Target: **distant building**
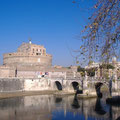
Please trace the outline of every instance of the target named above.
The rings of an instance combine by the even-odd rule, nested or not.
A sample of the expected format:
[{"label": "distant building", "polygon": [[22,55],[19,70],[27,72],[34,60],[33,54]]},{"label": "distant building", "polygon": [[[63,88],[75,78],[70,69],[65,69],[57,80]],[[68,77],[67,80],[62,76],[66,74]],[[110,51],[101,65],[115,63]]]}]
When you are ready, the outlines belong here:
[{"label": "distant building", "polygon": [[93,68],[98,67],[100,67],[98,66],[102,63],[97,63],[93,62],[87,66],[85,66],[85,69]]},{"label": "distant building", "polygon": [[31,42],[29,43],[24,43],[18,48],[17,52],[4,54],[3,57],[3,65],[12,66],[17,67],[21,65],[29,66],[33,65],[32,66],[36,65],[41,66],[51,66],[52,64],[52,55],[46,53],[46,48],[45,50],[44,46],[39,46],[41,45],[32,44]]},{"label": "distant building", "polygon": [[76,73],[77,71],[77,67],[71,66],[73,67],[66,67],[55,65],[57,66],[52,66],[52,55],[46,53],[46,48],[43,47],[45,46],[33,44],[32,45],[31,41],[28,43],[24,43],[18,48],[17,52],[9,53],[4,54],[3,57],[3,64],[4,65],[0,66],[0,77],[11,77],[28,78],[38,78],[42,76],[46,75],[50,77],[65,77],[63,78],[69,77],[78,76],[80,75]]},{"label": "distant building", "polygon": [[108,63],[114,66],[114,67],[113,71],[112,69],[107,70],[103,69],[100,69],[100,65],[102,65],[102,62],[98,63],[93,62],[87,66],[85,66],[85,69],[96,68],[98,68],[95,74],[97,78],[98,77],[102,77],[106,76],[106,72],[108,72],[108,75],[109,77],[113,75],[114,74],[118,79],[120,76],[120,62],[117,62],[117,61],[116,57],[113,57],[111,62]]}]

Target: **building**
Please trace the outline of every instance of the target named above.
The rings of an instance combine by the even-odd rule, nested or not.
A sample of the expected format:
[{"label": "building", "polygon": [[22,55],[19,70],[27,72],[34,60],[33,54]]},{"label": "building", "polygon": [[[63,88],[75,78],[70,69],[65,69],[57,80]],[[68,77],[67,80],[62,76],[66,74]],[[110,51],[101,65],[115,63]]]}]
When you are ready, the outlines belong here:
[{"label": "building", "polygon": [[33,44],[30,42],[28,43],[24,43],[18,48],[17,52],[4,54],[3,57],[3,65],[10,66],[14,66],[16,68],[19,66],[51,66],[52,64],[52,55],[46,53],[46,48],[45,50],[44,46]]},{"label": "building", "polygon": [[87,66],[85,66],[85,69],[98,68],[96,72],[95,71],[95,76],[98,77],[103,77],[108,76],[109,77],[113,75],[118,78],[120,78],[120,62],[117,61],[116,57],[113,57],[111,62],[108,63],[110,64],[115,67],[113,68],[115,69],[107,69],[109,70],[102,68],[101,70],[100,67],[102,64],[102,62],[97,62],[99,63],[93,62]]},{"label": "building", "polygon": [[49,77],[63,77],[65,78],[66,76],[69,77],[75,76],[75,73],[78,77],[79,75],[80,74],[76,74],[77,70],[77,67],[71,66],[73,67],[64,67],[56,65],[57,66],[52,66],[52,55],[46,53],[46,48],[44,46],[40,45],[32,44],[30,40],[29,43],[22,43],[22,44],[17,50],[17,52],[9,53],[4,54],[3,57],[3,64],[4,65],[0,66],[0,77],[10,77],[27,78],[38,78],[42,76],[47,75]]}]

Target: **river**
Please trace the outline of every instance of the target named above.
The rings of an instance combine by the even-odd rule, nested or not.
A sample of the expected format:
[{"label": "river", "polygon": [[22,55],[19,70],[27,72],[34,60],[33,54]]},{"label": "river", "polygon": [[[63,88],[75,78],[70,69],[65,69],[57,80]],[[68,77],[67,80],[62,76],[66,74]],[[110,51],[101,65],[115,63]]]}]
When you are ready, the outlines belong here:
[{"label": "river", "polygon": [[67,96],[63,96],[45,95],[39,95],[37,96],[30,96],[20,97],[5,99],[1,99],[0,102],[0,120],[116,120],[119,118],[120,114],[120,107],[118,106],[111,106],[106,104],[105,99],[106,98],[99,99],[95,98],[85,99],[78,99],[76,98],[72,95]]}]

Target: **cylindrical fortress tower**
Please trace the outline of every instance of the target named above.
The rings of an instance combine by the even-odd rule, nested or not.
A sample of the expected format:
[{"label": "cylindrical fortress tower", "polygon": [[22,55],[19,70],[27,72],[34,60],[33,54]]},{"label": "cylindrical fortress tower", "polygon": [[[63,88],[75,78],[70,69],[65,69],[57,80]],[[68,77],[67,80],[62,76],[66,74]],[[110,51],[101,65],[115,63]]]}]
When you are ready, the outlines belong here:
[{"label": "cylindrical fortress tower", "polygon": [[51,66],[52,64],[52,55],[46,53],[46,48],[45,50],[44,46],[34,44],[30,43],[24,43],[18,48],[17,52],[4,54],[3,57],[3,64],[6,65],[11,66],[15,66],[15,67],[19,65],[23,65],[26,66],[24,65],[30,66],[28,65],[33,66],[35,65],[40,66],[38,65],[43,66]]}]

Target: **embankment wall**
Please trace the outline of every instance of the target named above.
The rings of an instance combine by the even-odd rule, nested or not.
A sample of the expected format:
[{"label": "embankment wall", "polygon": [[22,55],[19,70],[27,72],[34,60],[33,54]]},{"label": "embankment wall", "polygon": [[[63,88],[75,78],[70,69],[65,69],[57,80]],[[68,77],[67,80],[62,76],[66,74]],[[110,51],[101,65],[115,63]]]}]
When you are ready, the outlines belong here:
[{"label": "embankment wall", "polygon": [[31,79],[26,78],[28,79],[21,78],[17,79],[19,78],[0,78],[0,92],[10,92],[25,91],[35,91],[44,90],[48,90],[52,88],[48,85],[48,80],[44,78],[38,79],[33,79],[29,78]]}]

